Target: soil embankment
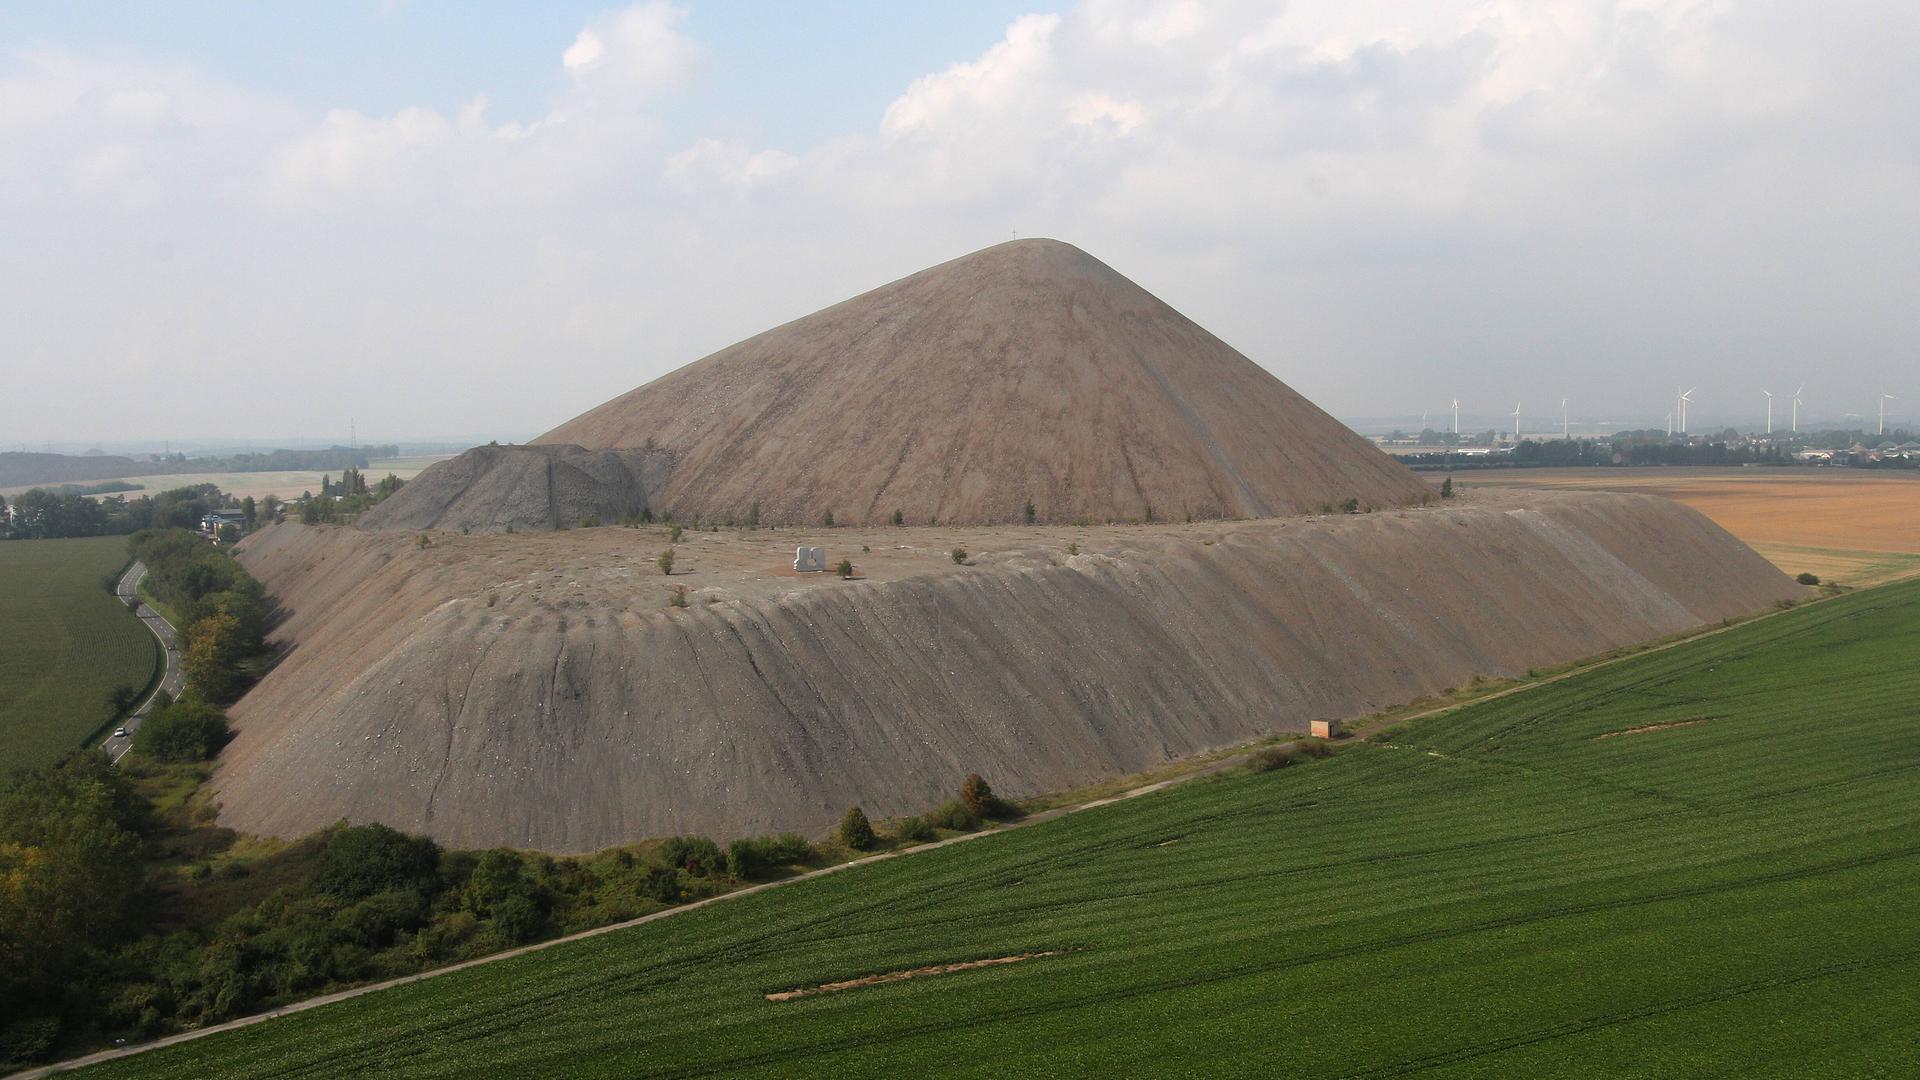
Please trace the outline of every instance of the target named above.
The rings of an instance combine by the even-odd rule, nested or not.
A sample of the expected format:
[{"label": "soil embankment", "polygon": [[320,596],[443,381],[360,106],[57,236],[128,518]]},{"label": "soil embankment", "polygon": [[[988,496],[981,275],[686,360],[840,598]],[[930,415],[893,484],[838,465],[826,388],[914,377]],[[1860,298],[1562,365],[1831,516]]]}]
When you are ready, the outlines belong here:
[{"label": "soil embankment", "polygon": [[[1701,515],[1663,499],[1627,495],[1485,494],[1442,507],[1350,516],[1141,527],[764,531],[686,534],[672,578],[655,568],[659,530],[591,529],[531,536],[437,535],[421,550],[413,534],[280,525],[247,540],[241,557],[291,613],[280,631],[291,654],[232,711],[239,729],[215,779],[225,825],[287,836],[340,820],[384,822],[466,847],[502,844],[575,852],[651,835],[823,829],[855,802],[877,817],[922,810],[977,770],[1011,797],[1067,788],[1330,716],[1361,714],[1460,684],[1476,673],[1517,673],[1755,611],[1798,592],[1784,576]],[[786,565],[803,541],[856,561],[860,580],[794,575]],[[688,608],[667,605],[673,587],[686,586]],[[974,565],[955,565],[950,550],[968,549]]]}]

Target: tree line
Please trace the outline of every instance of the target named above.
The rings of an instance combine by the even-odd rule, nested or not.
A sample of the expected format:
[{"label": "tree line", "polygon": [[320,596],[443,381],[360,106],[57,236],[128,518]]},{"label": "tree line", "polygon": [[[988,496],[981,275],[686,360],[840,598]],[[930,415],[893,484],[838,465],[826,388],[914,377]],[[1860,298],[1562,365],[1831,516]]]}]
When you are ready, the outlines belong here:
[{"label": "tree line", "polygon": [[46,539],[129,534],[151,529],[193,529],[210,510],[239,509],[250,529],[261,513],[251,496],[235,501],[212,483],[182,487],[132,499],[117,495],[98,499],[36,487],[15,497],[10,508],[6,499],[0,496],[0,539]]},{"label": "tree line", "polygon": [[343,472],[340,481],[336,482],[324,474],[319,495],[302,498],[299,511],[300,520],[306,524],[338,524],[352,522],[359,514],[383,501],[401,488],[404,482],[391,473],[370,487],[360,469],[350,468]]},{"label": "tree line", "polygon": [[723,847],[706,836],[678,836],[572,857],[504,849],[460,851],[381,825],[336,825],[265,856],[238,857],[233,833],[212,823],[212,804],[179,795],[208,776],[201,745],[182,735],[183,754],[170,758],[142,741],[117,769],[97,750],[78,752],[63,763],[0,779],[0,1067],[17,1067],[95,1046],[114,1036],[147,1038],[222,1021],[325,992],[472,959],[525,943],[606,925],[885,848],[923,843],[1021,814],[977,775],[967,777],[955,798],[882,834],[858,806],[848,811],[832,839],[816,844],[795,833],[739,838]]},{"label": "tree line", "polygon": [[268,657],[264,637],[270,612],[263,586],[223,548],[216,548],[199,535],[181,528],[145,530],[129,539],[130,554],[147,566],[146,588],[180,618],[182,665],[187,694],[215,705],[230,702],[263,672]]}]

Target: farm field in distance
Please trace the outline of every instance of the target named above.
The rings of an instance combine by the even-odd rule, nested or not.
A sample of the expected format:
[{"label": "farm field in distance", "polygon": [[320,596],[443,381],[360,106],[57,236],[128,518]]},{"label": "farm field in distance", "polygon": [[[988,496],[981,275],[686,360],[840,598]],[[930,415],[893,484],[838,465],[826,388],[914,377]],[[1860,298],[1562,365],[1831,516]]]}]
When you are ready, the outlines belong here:
[{"label": "farm field in distance", "polygon": [[127,537],[109,536],[52,540],[19,540],[0,543],[0,745],[5,746],[4,767],[35,766],[54,761],[75,747],[106,718],[106,697],[117,684],[146,687],[160,663],[159,647],[151,634],[101,583],[127,563]]},{"label": "farm field in distance", "polygon": [[[1697,509],[1791,575],[1806,571],[1848,586],[1867,587],[1920,570],[1920,471],[1831,468],[1650,467],[1646,468],[1553,468],[1461,471],[1452,474],[1459,485],[1470,487],[1621,491],[1663,495]],[[1429,482],[1437,486],[1446,473],[1425,473]]]},{"label": "farm field in distance", "polygon": [[[1423,720],[1320,761],[1257,774],[1237,770],[1019,831],[823,876],[662,920],[103,1064],[92,1075],[222,1077],[356,1074],[419,1077],[488,1073],[569,1076],[1274,1073],[1294,1075],[1889,1076],[1920,1064],[1920,805],[1911,797],[1920,762],[1919,580],[1852,593]],[[981,959],[1004,963],[773,1000],[767,995]]]},{"label": "farm field in distance", "polygon": [[[251,496],[258,500],[271,493],[285,499],[297,498],[304,490],[318,493],[323,473],[338,479],[341,470],[293,470],[289,471],[179,473],[128,477],[127,482],[141,484],[141,490],[113,493],[130,499],[187,486],[213,484],[237,499]],[[370,484],[391,473],[403,480],[410,480],[428,467],[452,455],[421,455],[372,461],[364,472]],[[44,484],[0,488],[0,495],[10,498],[33,486],[52,487]]]}]

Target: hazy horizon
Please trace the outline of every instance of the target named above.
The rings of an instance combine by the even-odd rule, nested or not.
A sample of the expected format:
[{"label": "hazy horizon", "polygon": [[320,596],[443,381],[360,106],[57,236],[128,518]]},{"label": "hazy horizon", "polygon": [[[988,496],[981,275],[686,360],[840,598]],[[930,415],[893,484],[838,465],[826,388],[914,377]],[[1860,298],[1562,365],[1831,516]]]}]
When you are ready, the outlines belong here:
[{"label": "hazy horizon", "polygon": [[1920,143],[1907,60],[1920,44],[1920,12],[1903,5],[1519,4],[1131,4],[983,4],[914,11],[854,3],[764,14],[708,3],[481,10],[429,2],[338,5],[303,14],[216,5],[160,12],[129,3],[0,11],[0,226],[11,254],[0,273],[10,405],[0,448],[274,440],[458,441],[431,433],[537,433],[719,347],[1011,235],[1057,237],[1102,258],[1340,418],[1441,418],[1455,395],[1480,431],[1522,401],[1524,425],[1556,423],[1564,396],[1578,424],[1659,427],[1676,384],[1697,387],[1691,428],[1759,427],[1765,398],[1807,384],[1801,425],[1874,426],[1877,393],[1890,392],[1889,426],[1920,414],[1911,296],[1920,279]]}]

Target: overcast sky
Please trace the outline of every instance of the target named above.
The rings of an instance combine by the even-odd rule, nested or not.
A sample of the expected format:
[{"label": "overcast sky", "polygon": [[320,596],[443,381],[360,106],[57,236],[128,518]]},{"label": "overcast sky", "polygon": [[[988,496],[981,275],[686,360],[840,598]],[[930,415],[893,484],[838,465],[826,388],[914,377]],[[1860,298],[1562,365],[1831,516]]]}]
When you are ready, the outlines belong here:
[{"label": "overcast sky", "polygon": [[1693,384],[1699,422],[1758,423],[1764,399],[1804,381],[1812,414],[1871,414],[1880,389],[1899,395],[1889,415],[1920,414],[1920,7],[1909,3],[1603,2],[950,4],[463,4],[393,1],[361,4],[20,4],[0,12],[0,445],[143,438],[345,436],[350,415],[364,439],[535,433],[716,348],[907,273],[1012,236],[1048,235],[1077,244],[1159,295],[1338,416],[1441,415],[1455,393],[1469,415],[1555,414],[1564,395],[1577,420],[1661,424],[1676,383]]}]

